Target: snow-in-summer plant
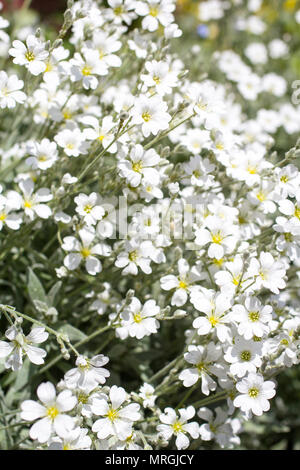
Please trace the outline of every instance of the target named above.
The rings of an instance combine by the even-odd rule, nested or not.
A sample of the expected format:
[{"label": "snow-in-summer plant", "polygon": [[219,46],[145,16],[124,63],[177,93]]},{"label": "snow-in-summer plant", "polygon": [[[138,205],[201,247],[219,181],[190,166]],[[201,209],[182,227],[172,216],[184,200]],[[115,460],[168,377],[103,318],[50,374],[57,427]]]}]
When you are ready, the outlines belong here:
[{"label": "snow-in-summer plant", "polygon": [[[43,24],[18,22],[27,9],[19,10],[12,24],[8,13],[0,19],[0,110],[1,114],[0,175],[0,445],[1,449],[61,449],[100,450],[240,448],[242,431],[247,434],[247,424],[269,410],[280,392],[277,381],[280,373],[299,364],[300,327],[299,280],[300,252],[300,105],[290,103],[288,80],[278,74],[277,60],[285,61],[290,47],[271,27],[266,45],[259,37],[267,27],[260,15],[260,1],[241,2],[213,0],[201,1],[197,10],[198,36],[205,41],[211,22],[222,22],[231,7],[235,12],[237,34],[247,38],[239,51],[225,46],[195,44],[187,54],[183,54],[185,34],[176,21],[176,0],[69,0],[57,38]],[[291,18],[299,24],[299,12]]]}]

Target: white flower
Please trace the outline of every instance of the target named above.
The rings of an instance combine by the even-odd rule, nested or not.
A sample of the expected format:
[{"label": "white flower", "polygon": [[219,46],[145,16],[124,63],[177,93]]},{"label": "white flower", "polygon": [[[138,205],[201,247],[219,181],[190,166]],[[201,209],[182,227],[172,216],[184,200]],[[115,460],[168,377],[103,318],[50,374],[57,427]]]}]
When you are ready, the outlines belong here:
[{"label": "white flower", "polygon": [[104,117],[102,121],[101,127],[99,121],[95,117],[91,116],[84,116],[81,121],[83,124],[91,126],[91,127],[84,129],[83,133],[84,137],[88,140],[98,140],[108,152],[113,153],[117,152],[117,143],[112,143],[115,138],[113,131],[116,125],[113,121],[113,117],[109,116]]},{"label": "white flower", "polygon": [[21,208],[21,203],[19,194],[14,191],[9,191],[6,197],[0,194],[0,229],[1,231],[4,225],[13,230],[18,230],[22,222],[22,215],[13,211]]},{"label": "white flower", "polygon": [[56,390],[51,382],[41,383],[37,389],[37,394],[42,404],[32,400],[26,400],[21,403],[21,418],[26,421],[33,421],[38,420],[30,429],[29,435],[33,440],[37,439],[40,443],[44,443],[48,441],[54,431],[59,436],[63,437],[74,428],[74,418],[64,414],[75,407],[77,400],[70,390],[64,390],[56,396]]},{"label": "white flower", "polygon": [[19,186],[23,193],[23,198],[21,198],[23,208],[26,216],[33,220],[37,214],[37,216],[44,219],[48,219],[51,215],[52,211],[50,207],[43,203],[50,201],[53,197],[49,189],[47,188],[42,188],[34,193],[34,182],[30,179],[20,180]]},{"label": "white flower", "polygon": [[23,104],[26,99],[26,94],[20,90],[24,87],[24,82],[18,79],[17,75],[8,76],[5,71],[0,71],[0,108],[14,108],[17,103]]},{"label": "white flower", "polygon": [[251,340],[246,340],[242,337],[234,337],[234,345],[227,348],[225,353],[224,358],[227,362],[231,363],[230,369],[230,373],[240,378],[244,376],[247,373],[256,373],[257,368],[261,366],[262,362],[261,358],[262,354],[262,347],[260,342]]},{"label": "white flower", "polygon": [[93,401],[92,410],[95,415],[103,417],[95,421],[92,427],[93,432],[96,432],[99,439],[104,439],[111,435],[115,436],[121,440],[124,440],[131,435],[132,431],[133,422],[139,420],[141,416],[139,411],[140,407],[137,403],[131,403],[127,405],[123,405],[127,400],[126,391],[121,387],[114,386],[111,387],[109,394],[109,399],[99,398],[96,397]]},{"label": "white flower", "polygon": [[78,387],[83,388],[89,391],[93,390],[99,383],[103,385],[110,374],[108,370],[102,367],[109,362],[109,358],[101,354],[95,356],[90,359],[83,356],[79,356],[76,360],[76,365],[77,367],[70,370],[66,373],[64,378],[67,386],[72,389]]},{"label": "white flower", "polygon": [[62,437],[52,437],[49,443],[48,450],[90,450],[92,442],[91,438],[87,435],[89,430],[85,428],[78,427],[69,431],[66,436]]},{"label": "white flower", "polygon": [[159,180],[159,174],[157,170],[153,167],[159,164],[160,160],[159,156],[154,149],[144,151],[143,147],[138,143],[131,151],[129,155],[129,159],[121,160],[118,165],[119,170],[122,177],[125,177],[129,184],[133,187],[137,187],[141,183],[143,178],[150,182],[154,185],[158,184]]},{"label": "white flower", "polygon": [[34,141],[29,147],[29,151],[32,156],[27,158],[26,163],[34,169],[38,169],[45,170],[51,167],[58,158],[57,147],[56,143],[49,140],[49,139],[45,138],[39,143]]},{"label": "white flower", "polygon": [[97,50],[84,49],[81,54],[75,51],[74,58],[70,60],[71,70],[71,81],[78,81],[82,80],[82,84],[84,89],[96,89],[98,83],[98,79],[93,75],[106,75],[108,72],[106,64],[99,60],[99,54]]},{"label": "white flower", "polygon": [[243,336],[247,340],[249,340],[256,336],[260,338],[265,334],[269,332],[269,324],[272,319],[272,307],[268,305],[263,306],[259,300],[255,297],[246,297],[245,305],[234,305],[230,317],[238,323],[238,333]]},{"label": "white flower", "polygon": [[85,140],[83,133],[77,128],[72,130],[68,129],[65,129],[59,132],[54,138],[58,145],[63,148],[66,155],[71,156],[77,157],[81,154],[86,154],[89,144]]},{"label": "white flower", "polygon": [[147,383],[145,383],[140,387],[139,391],[139,395],[143,400],[143,407],[147,408],[147,407],[151,408],[154,407],[157,396],[154,394],[155,390],[153,386]]},{"label": "white flower", "polygon": [[150,98],[145,96],[141,96],[137,98],[133,108],[131,112],[132,116],[132,124],[141,125],[143,134],[147,138],[150,134],[157,135],[159,131],[167,129],[169,126],[169,121],[171,120],[171,116],[167,112],[168,108],[167,104],[158,96],[154,96]]},{"label": "white flower", "polygon": [[259,289],[263,287],[278,295],[279,289],[283,289],[286,285],[284,278],[286,272],[284,264],[280,261],[275,261],[273,257],[270,253],[265,252],[261,252],[259,259],[255,258],[251,259],[249,268],[246,274],[251,277],[255,277],[255,284],[251,287],[254,289]]},{"label": "white flower", "polygon": [[164,94],[168,94],[172,92],[172,88],[177,86],[178,82],[177,75],[176,73],[171,71],[168,63],[163,61],[159,61],[153,60],[153,61],[145,63],[145,68],[148,73],[146,74],[141,74],[141,79],[149,89],[153,87],[158,94],[163,96]]},{"label": "white flower", "polygon": [[91,227],[89,228],[85,227],[78,231],[81,242],[72,236],[68,236],[63,239],[62,249],[71,253],[64,258],[64,266],[70,270],[76,270],[82,261],[84,259],[86,271],[91,275],[95,275],[102,271],[102,263],[93,255],[109,256],[111,250],[109,246],[103,243],[93,243],[95,239],[95,230]]},{"label": "white flower", "polygon": [[178,262],[178,276],[173,275],[169,275],[163,276],[160,280],[162,290],[167,290],[175,289],[174,293],[171,300],[171,305],[181,306],[185,304],[188,298],[188,294],[192,291],[194,283],[199,280],[203,279],[203,277],[200,273],[196,267],[190,268],[186,260],[182,258]]},{"label": "white flower", "polygon": [[276,384],[272,381],[268,381],[264,382],[264,380],[262,376],[258,374],[250,374],[235,385],[240,394],[235,398],[233,403],[235,407],[241,408],[241,410],[245,412],[252,411],[253,415],[261,416],[263,412],[268,411],[270,407],[269,400],[275,395],[276,391],[274,389]]},{"label": "white flower", "polygon": [[76,204],[76,208],[75,209],[77,213],[83,217],[85,224],[89,226],[97,223],[97,221],[101,220],[105,214],[105,210],[100,206],[99,201],[99,195],[94,192],[88,195],[81,193],[73,199]]},{"label": "white flower", "polygon": [[162,437],[168,441],[169,441],[173,434],[176,438],[175,443],[178,450],[185,449],[189,446],[189,439],[187,435],[188,433],[193,439],[197,439],[199,436],[199,427],[198,423],[194,421],[189,423],[187,421],[194,417],[195,413],[195,410],[193,406],[188,406],[186,409],[182,408],[178,410],[179,418],[174,409],[169,407],[165,408],[164,413],[159,416],[160,421],[164,424],[157,425],[157,430]]},{"label": "white flower", "polygon": [[222,366],[217,362],[222,353],[220,346],[212,342],[211,342],[206,346],[208,347],[191,345],[188,348],[188,352],[184,354],[184,358],[188,363],[192,364],[192,367],[183,370],[179,375],[179,379],[182,380],[185,387],[192,387],[201,377],[201,390],[204,395],[209,395],[210,391],[216,390],[217,384],[212,378],[211,375],[216,375],[218,378],[224,375]]},{"label": "white flower", "polygon": [[49,54],[45,49],[45,45],[37,38],[31,34],[26,38],[26,47],[22,42],[18,40],[14,40],[12,44],[13,48],[9,49],[9,54],[14,57],[13,62],[19,65],[25,65],[32,75],[38,75],[46,70],[46,66],[45,61]]},{"label": "white flower", "polygon": [[236,235],[236,231],[235,227],[231,224],[227,223],[219,217],[209,216],[206,220],[206,228],[200,228],[195,231],[196,236],[195,243],[200,246],[203,246],[209,243],[208,252],[208,256],[211,258],[222,259],[225,253],[229,253],[233,251],[237,240]]},{"label": "white flower", "polygon": [[199,430],[202,441],[209,441],[214,439],[220,446],[222,448],[230,446],[230,438],[232,437],[233,431],[231,426],[228,421],[228,414],[218,406],[215,410],[215,417],[213,411],[205,407],[201,407],[198,411],[197,414],[201,419],[207,421],[207,423],[201,424]]},{"label": "white flower", "polygon": [[137,275],[138,273],[138,266],[145,274],[150,274],[152,271],[150,264],[151,262],[149,250],[148,245],[146,241],[139,243],[136,240],[126,241],[124,249],[127,251],[122,251],[118,256],[116,262],[115,260],[115,265],[120,268],[123,268],[122,273],[124,275],[128,274]]},{"label": "white flower", "polygon": [[136,13],[141,16],[144,16],[142,23],[142,28],[152,32],[158,29],[159,23],[165,27],[169,25],[173,22],[174,17],[172,13],[175,9],[175,6],[172,0],[147,0],[142,2],[140,1],[136,2]]},{"label": "white flower", "polygon": [[46,355],[46,351],[33,345],[45,342],[49,336],[43,327],[34,327],[27,336],[24,335],[22,329],[12,326],[6,331],[5,336],[11,342],[0,341],[0,358],[6,358],[5,365],[6,368],[10,368],[15,371],[21,369],[23,362],[23,356],[26,355],[32,363],[39,365],[44,363],[44,358]]},{"label": "white flower", "polygon": [[135,297],[133,297],[129,306],[123,311],[121,315],[122,321],[122,328],[126,328],[130,337],[136,337],[138,340],[153,333],[156,333],[159,326],[159,322],[154,317],[158,315],[160,311],[159,307],[154,300],[147,300],[143,306],[139,300]]},{"label": "white flower", "polygon": [[191,302],[197,310],[204,312],[207,316],[197,317],[193,322],[193,327],[197,329],[198,335],[206,335],[215,331],[218,338],[222,343],[230,339],[230,328],[225,324],[230,322],[230,314],[226,313],[231,307],[231,302],[230,298],[222,293],[215,294],[213,291],[208,291],[204,293],[194,290],[191,294]]}]

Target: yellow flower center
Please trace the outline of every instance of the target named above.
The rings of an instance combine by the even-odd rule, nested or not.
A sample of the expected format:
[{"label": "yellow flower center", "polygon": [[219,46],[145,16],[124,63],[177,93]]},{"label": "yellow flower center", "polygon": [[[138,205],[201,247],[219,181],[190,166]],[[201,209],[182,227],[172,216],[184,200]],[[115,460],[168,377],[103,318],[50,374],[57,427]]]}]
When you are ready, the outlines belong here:
[{"label": "yellow flower center", "polygon": [[187,289],[188,285],[184,280],[180,280],[179,284],[179,288],[183,289]]},{"label": "yellow flower center", "polygon": [[235,277],[234,276],[232,280],[233,284],[237,286],[239,284],[241,277],[241,275],[239,275]]},{"label": "yellow flower center", "polygon": [[92,69],[90,66],[86,65],[81,69],[82,75],[87,76],[91,75]]},{"label": "yellow flower center", "polygon": [[288,346],[289,343],[287,339],[282,339],[280,342],[281,345]]},{"label": "yellow flower center", "polygon": [[249,166],[247,169],[247,171],[251,174],[256,174],[257,172],[257,168],[253,166]]},{"label": "yellow flower center", "polygon": [[69,110],[64,110],[63,113],[63,117],[66,121],[67,120],[71,119],[72,115]]},{"label": "yellow flower center", "polygon": [[133,319],[135,323],[140,323],[142,321],[142,317],[140,312],[137,313],[133,315]]},{"label": "yellow flower center", "polygon": [[300,207],[296,206],[295,205],[295,209],[294,216],[297,217],[300,221]]},{"label": "yellow flower center", "polygon": [[224,259],[222,258],[218,260],[218,259],[215,258],[212,260],[215,265],[218,266],[222,266],[224,262]]},{"label": "yellow flower center", "polygon": [[88,395],[84,394],[85,393],[80,393],[77,398],[79,403],[86,404],[88,401]]},{"label": "yellow flower center", "polygon": [[114,11],[115,15],[121,15],[123,12],[123,7],[121,6],[117,6],[119,7],[115,7],[113,11]]},{"label": "yellow flower center", "polygon": [[153,76],[153,81],[158,85],[160,82],[160,78],[157,76]]},{"label": "yellow flower center", "polygon": [[139,162],[134,162],[132,165],[132,170],[139,173],[142,169],[143,168],[142,163],[141,161],[137,161]]},{"label": "yellow flower center", "polygon": [[47,417],[48,417],[52,420],[54,420],[59,413],[58,409],[55,406],[47,408],[47,412],[46,413]]},{"label": "yellow flower center", "polygon": [[74,149],[74,144],[70,143],[66,145],[66,148],[71,150]]},{"label": "yellow flower center", "polygon": [[80,253],[83,258],[87,258],[91,253],[90,249],[86,247],[83,247],[80,251]]},{"label": "yellow flower center", "polygon": [[183,428],[181,423],[177,421],[172,425],[172,427],[175,434],[176,434],[180,432],[183,432]]},{"label": "yellow flower center", "polygon": [[32,206],[32,202],[29,200],[25,200],[24,203],[24,207],[27,208],[31,208]]},{"label": "yellow flower center", "polygon": [[47,159],[46,155],[40,155],[38,158],[39,161],[42,162],[46,161]]},{"label": "yellow flower center", "polygon": [[287,175],[283,175],[280,179],[281,182],[286,183],[288,182],[288,176]]},{"label": "yellow flower center", "polygon": [[0,221],[4,221],[6,218],[7,216],[4,212],[0,214]]},{"label": "yellow flower center", "polygon": [[108,412],[107,415],[108,419],[111,421],[113,421],[118,418],[118,410],[116,410],[111,407]]},{"label": "yellow flower center", "polygon": [[240,358],[244,361],[250,361],[251,357],[251,352],[246,350],[244,351],[240,354]]},{"label": "yellow flower center", "polygon": [[259,201],[261,202],[265,201],[266,197],[266,195],[261,191],[259,192],[258,192],[256,196]]},{"label": "yellow flower center", "polygon": [[149,15],[155,17],[157,16],[159,11],[158,8],[154,7],[151,7],[149,10]]},{"label": "yellow flower center", "polygon": [[257,322],[259,320],[260,316],[259,312],[257,311],[251,311],[250,313],[249,311],[248,317],[251,322]]},{"label": "yellow flower center", "polygon": [[35,56],[34,56],[33,52],[29,51],[27,51],[25,55],[25,58],[30,62],[34,60],[35,60]]},{"label": "yellow flower center", "polygon": [[84,211],[88,214],[91,212],[92,208],[92,206],[88,204],[86,206],[85,204]]},{"label": "yellow flower center", "polygon": [[211,315],[208,319],[212,326],[213,327],[215,327],[219,322],[219,318],[213,315]]},{"label": "yellow flower center", "polygon": [[255,387],[253,387],[249,389],[248,392],[249,397],[254,398],[256,398],[259,394],[259,389]]},{"label": "yellow flower center", "polygon": [[105,137],[105,135],[101,134],[98,138],[98,139],[101,143]]},{"label": "yellow flower center", "polygon": [[151,118],[151,116],[149,112],[144,112],[142,115],[142,117],[145,122],[149,122]]},{"label": "yellow flower center", "polygon": [[221,244],[221,243],[223,239],[223,238],[220,232],[218,230],[218,232],[212,235],[212,242],[216,244]]},{"label": "yellow flower center", "polygon": [[135,261],[137,260],[138,256],[137,250],[133,250],[135,251],[130,252],[128,256],[129,260],[134,262]]},{"label": "yellow flower center", "polygon": [[216,148],[219,150],[224,150],[224,145],[220,142],[216,144]]},{"label": "yellow flower center", "polygon": [[71,450],[70,444],[64,444],[63,446],[63,450]]}]

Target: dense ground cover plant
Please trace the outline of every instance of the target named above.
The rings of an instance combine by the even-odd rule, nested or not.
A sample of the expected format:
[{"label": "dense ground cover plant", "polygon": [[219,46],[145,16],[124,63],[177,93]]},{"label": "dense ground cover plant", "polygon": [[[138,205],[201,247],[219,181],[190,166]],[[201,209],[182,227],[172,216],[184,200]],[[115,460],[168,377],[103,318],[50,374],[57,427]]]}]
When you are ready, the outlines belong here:
[{"label": "dense ground cover plant", "polygon": [[[53,31],[26,19],[26,5],[17,17],[1,17],[1,70],[0,75],[1,141],[0,196],[1,382],[0,448],[53,449],[173,449],[240,448],[247,445],[247,435],[257,417],[266,417],[280,390],[280,376],[287,370],[293,374],[299,361],[300,312],[299,307],[300,214],[299,135],[300,119],[296,77],[286,65],[286,74],[279,74],[280,62],[296,49],[297,41],[275,37],[276,30],[261,18],[261,1],[225,1],[182,2],[197,23],[198,40],[183,42],[186,16],[176,18],[174,0],[114,0],[102,1],[82,0],[68,3],[62,26],[55,39]],[[295,26],[300,20],[296,7],[288,12]],[[237,38],[243,39],[241,51],[236,45]],[[261,42],[254,35],[266,33]],[[217,31],[209,41],[209,30]]]}]

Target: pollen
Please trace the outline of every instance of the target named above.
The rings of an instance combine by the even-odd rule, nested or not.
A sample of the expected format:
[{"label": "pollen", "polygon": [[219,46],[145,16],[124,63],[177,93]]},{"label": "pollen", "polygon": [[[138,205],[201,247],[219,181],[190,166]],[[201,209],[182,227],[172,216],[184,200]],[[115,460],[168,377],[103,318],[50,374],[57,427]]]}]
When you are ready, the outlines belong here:
[{"label": "pollen", "polygon": [[87,258],[91,253],[90,249],[86,247],[83,247],[80,251],[80,253],[83,258]]},{"label": "pollen", "polygon": [[243,351],[242,351],[240,355],[240,357],[242,360],[248,362],[246,361],[250,361],[251,357],[251,352],[247,350]]},{"label": "pollen", "polygon": [[265,201],[266,197],[266,196],[263,192],[259,191],[261,192],[258,192],[256,196],[259,201],[261,202]]},{"label": "pollen", "polygon": [[282,339],[280,342],[281,345],[288,346],[289,343],[287,339]]},{"label": "pollen", "polygon": [[160,82],[161,81],[159,77],[157,76],[153,76],[153,81],[158,85]]},{"label": "pollen", "polygon": [[63,118],[66,120],[68,120],[72,118],[72,114],[69,112],[71,111],[65,110],[63,112]]},{"label": "pollen", "polygon": [[101,143],[105,137],[105,135],[101,134],[98,138],[99,141],[100,139]]},{"label": "pollen", "polygon": [[87,76],[91,75],[92,69],[90,66],[86,65],[85,65],[81,70],[82,75]]},{"label": "pollen", "polygon": [[284,183],[287,183],[288,181],[288,176],[287,175],[283,175],[282,177],[281,175],[280,181]]},{"label": "pollen", "polygon": [[252,166],[249,166],[247,169],[247,170],[249,173],[250,174],[256,174],[257,172],[257,168]]},{"label": "pollen", "polygon": [[67,148],[71,150],[74,149],[74,144],[70,143],[66,145],[66,149]]},{"label": "pollen", "polygon": [[46,161],[47,159],[46,155],[40,155],[38,158],[39,161],[42,162]]},{"label": "pollen", "polygon": [[183,289],[187,289],[188,285],[185,281],[181,280],[180,280],[179,284],[179,288]]},{"label": "pollen", "polygon": [[27,208],[31,208],[32,206],[32,204],[30,200],[25,200],[24,203],[24,207]]},{"label": "pollen", "polygon": [[133,262],[137,260],[138,256],[137,250],[133,250],[135,251],[130,252],[128,256],[129,260]]},{"label": "pollen", "polygon": [[86,404],[88,401],[88,395],[84,394],[85,393],[80,393],[77,398],[79,403],[84,404]]},{"label": "pollen", "polygon": [[177,421],[172,425],[172,427],[175,434],[176,434],[180,432],[183,432],[184,431],[181,423]]},{"label": "pollen", "polygon": [[295,210],[294,215],[296,217],[300,220],[300,208],[299,206],[295,206]]},{"label": "pollen", "polygon": [[155,17],[157,16],[159,12],[158,8],[153,7],[149,9],[149,15]]},{"label": "pollen", "polygon": [[237,275],[239,276],[233,277],[232,281],[235,286],[237,286],[239,284],[241,277],[241,275]]},{"label": "pollen", "polygon": [[253,387],[249,389],[248,392],[249,397],[254,398],[256,398],[259,394],[259,389],[255,387]]},{"label": "pollen", "polygon": [[91,214],[90,213],[92,209],[92,206],[88,204],[84,206],[84,210],[87,214]]},{"label": "pollen", "polygon": [[208,318],[208,319],[212,326],[213,327],[215,327],[219,322],[219,318],[217,318],[217,317],[213,315]]},{"label": "pollen", "polygon": [[151,118],[151,116],[149,112],[144,112],[142,115],[142,117],[145,122],[149,122]]},{"label": "pollen", "polygon": [[0,221],[4,221],[6,218],[7,216],[4,212],[0,214]]},{"label": "pollen", "polygon": [[142,320],[142,317],[140,312],[139,312],[135,314],[134,313],[133,318],[134,322],[139,324]]},{"label": "pollen", "polygon": [[35,56],[34,56],[33,52],[29,51],[27,51],[25,55],[25,58],[30,62],[35,60]]},{"label": "pollen", "polygon": [[114,409],[111,407],[108,412],[107,415],[108,419],[113,422],[115,420],[118,418],[118,411],[115,409]]},{"label": "pollen", "polygon": [[52,420],[54,420],[59,413],[58,409],[54,406],[53,407],[49,407],[46,412],[47,416],[48,417]]},{"label": "pollen", "polygon": [[132,170],[138,173],[141,172],[142,168],[143,168],[142,166],[142,162],[140,161],[136,162],[135,161],[132,165]]},{"label": "pollen", "polygon": [[224,150],[224,145],[220,142],[216,144],[216,148],[219,150]]},{"label": "pollen", "polygon": [[259,312],[257,311],[251,311],[250,313],[249,311],[248,317],[251,322],[257,322],[259,320],[260,316]]},{"label": "pollen", "polygon": [[216,244],[221,244],[221,243],[223,239],[223,238],[220,232],[219,231],[213,235],[212,236],[212,242]]}]

